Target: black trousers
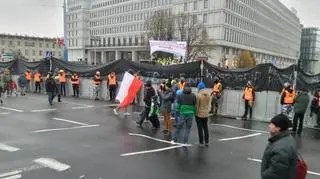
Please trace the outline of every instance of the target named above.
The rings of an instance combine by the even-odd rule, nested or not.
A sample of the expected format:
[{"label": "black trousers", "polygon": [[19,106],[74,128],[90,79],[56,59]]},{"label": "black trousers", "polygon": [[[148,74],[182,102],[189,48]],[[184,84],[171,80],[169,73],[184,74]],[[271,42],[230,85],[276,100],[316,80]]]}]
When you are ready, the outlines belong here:
[{"label": "black trousers", "polygon": [[39,88],[39,94],[41,91],[41,82],[35,82],[35,88],[36,88],[35,92],[37,93]]},{"label": "black trousers", "polygon": [[115,85],[109,85],[109,91],[110,101],[115,101],[116,95],[116,90],[117,86]]},{"label": "black trousers", "polygon": [[60,84],[60,89],[61,95],[66,96],[66,83],[62,82]]},{"label": "black trousers", "polygon": [[295,113],[293,120],[293,129],[291,130],[296,131],[297,129],[298,119],[299,121],[298,133],[301,133],[302,132],[304,117],[305,114],[303,113]]},{"label": "black trousers", "polygon": [[145,106],[144,110],[141,114],[140,119],[141,120],[137,123],[141,124],[139,125],[143,124],[143,123],[145,119],[149,120],[149,116],[148,116],[151,109],[150,107],[146,106]]},{"label": "black trousers", "polygon": [[199,142],[201,144],[203,144],[203,138],[206,144],[210,143],[209,142],[209,138],[208,125],[208,118],[201,118],[196,116],[196,121],[198,130]]},{"label": "black trousers", "polygon": [[78,84],[74,84],[72,85],[73,89],[73,95],[75,98],[75,96],[79,97],[79,85]]},{"label": "black trousers", "polygon": [[249,104],[249,101],[247,100],[245,100],[245,112],[243,116],[243,118],[247,118],[248,113],[249,111],[249,116],[251,120],[252,117],[252,108]]}]

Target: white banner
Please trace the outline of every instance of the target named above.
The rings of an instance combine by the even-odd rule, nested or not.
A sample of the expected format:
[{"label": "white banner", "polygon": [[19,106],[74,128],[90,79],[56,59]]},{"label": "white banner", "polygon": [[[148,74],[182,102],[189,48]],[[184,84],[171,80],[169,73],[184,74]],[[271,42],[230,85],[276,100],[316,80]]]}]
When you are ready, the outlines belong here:
[{"label": "white banner", "polygon": [[149,41],[150,45],[150,52],[151,56],[154,52],[158,51],[170,53],[177,55],[175,56],[180,56],[185,57],[187,48],[187,43],[184,41],[159,41],[151,40]]}]

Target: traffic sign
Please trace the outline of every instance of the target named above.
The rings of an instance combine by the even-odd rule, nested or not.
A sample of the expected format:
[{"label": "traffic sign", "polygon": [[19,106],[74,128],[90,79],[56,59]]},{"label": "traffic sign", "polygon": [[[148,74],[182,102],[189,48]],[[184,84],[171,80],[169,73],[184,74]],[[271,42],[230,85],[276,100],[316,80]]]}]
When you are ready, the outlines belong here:
[{"label": "traffic sign", "polygon": [[54,56],[53,55],[53,52],[51,51],[46,51],[45,54],[45,58],[50,57]]}]

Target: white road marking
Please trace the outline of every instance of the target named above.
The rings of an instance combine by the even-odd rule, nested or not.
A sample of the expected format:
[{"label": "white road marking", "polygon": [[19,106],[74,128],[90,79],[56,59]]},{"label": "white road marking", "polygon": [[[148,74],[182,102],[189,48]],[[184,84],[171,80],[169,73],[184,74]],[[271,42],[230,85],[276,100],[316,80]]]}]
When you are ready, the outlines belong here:
[{"label": "white road marking", "polygon": [[218,141],[225,141],[236,140],[248,138],[257,136],[263,134],[261,133],[257,133],[253,134],[242,136],[230,138],[219,139]]},{"label": "white road marking", "polygon": [[21,149],[11,146],[1,143],[0,144],[0,150],[11,152],[15,152],[20,150]]},{"label": "white road marking", "polygon": [[52,169],[60,172],[64,171],[70,168],[71,166],[60,162],[54,159],[50,158],[37,158],[39,159],[35,159],[34,162],[36,163]]},{"label": "white road marking", "polygon": [[104,105],[104,107],[116,107],[120,104],[106,104],[108,105]]},{"label": "white road marking", "polygon": [[157,152],[164,151],[176,148],[180,148],[184,146],[176,145],[178,146],[174,146],[162,148],[159,149],[149,150],[142,151],[129,153],[122,154],[119,156],[129,156],[142,154],[151,153]]},{"label": "white road marking", "polygon": [[[156,138],[141,134],[131,133],[127,133],[132,136],[137,136],[147,138],[155,141],[164,142],[162,143],[173,144],[169,141],[168,141]],[[175,145],[184,146],[191,146],[193,145],[189,144],[175,143],[174,143]]]},{"label": "white road marking", "polygon": [[32,110],[30,111],[35,113],[38,112],[45,112],[58,110],[55,108],[51,108],[53,109],[42,109],[36,110]]},{"label": "white road marking", "polygon": [[11,113],[8,112],[4,112],[0,113],[0,115],[7,115]]},{"label": "white road marking", "polygon": [[95,127],[99,127],[99,125],[88,125],[84,126],[80,126],[65,128],[59,128],[47,129],[32,131],[32,133],[40,133],[49,132],[58,131],[71,130],[75,129],[88,128]]},{"label": "white road marking", "polygon": [[22,171],[21,170],[18,170],[10,172],[0,174],[0,178],[14,175],[20,174]]},{"label": "white road marking", "polygon": [[89,106],[82,106],[76,107],[72,107],[72,109],[84,109],[96,107],[91,105]]},{"label": "white road marking", "polygon": [[2,179],[17,179],[22,178],[22,175],[20,174],[16,175],[15,175],[7,177],[1,178]]},{"label": "white road marking", "polygon": [[233,126],[229,125],[221,124],[212,124],[210,125],[225,127],[229,128],[236,129],[244,131],[255,132],[267,134],[269,134],[269,132],[268,131],[258,130],[249,129],[238,127]]},{"label": "white road marking", "polygon": [[62,103],[69,104],[71,104],[81,106],[91,106],[87,104],[77,103],[63,100]]},{"label": "white road marking", "polygon": [[51,118],[54,120],[66,122],[80,125],[84,126],[88,126],[89,124],[79,122],[70,120],[68,120],[60,118]]},{"label": "white road marking", "polygon": [[[257,159],[251,158],[247,158],[247,160],[260,163],[263,161],[259,159]],[[320,173],[315,172],[311,171],[307,171],[308,174],[320,176]]]},{"label": "white road marking", "polygon": [[8,110],[10,111],[21,112],[19,113],[25,112],[23,110],[12,108],[0,106],[0,109]]},{"label": "white road marking", "polygon": [[81,175],[80,177],[79,175],[79,179],[81,179],[85,177],[85,175]]}]

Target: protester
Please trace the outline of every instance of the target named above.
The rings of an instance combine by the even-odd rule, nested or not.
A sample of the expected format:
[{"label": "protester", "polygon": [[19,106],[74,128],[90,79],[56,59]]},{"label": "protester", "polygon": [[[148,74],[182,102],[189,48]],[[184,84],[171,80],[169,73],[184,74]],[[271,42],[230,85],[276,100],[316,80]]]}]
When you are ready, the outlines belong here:
[{"label": "protester", "polygon": [[79,89],[80,81],[79,77],[77,73],[73,73],[72,77],[71,75],[71,80],[73,91],[73,97],[79,97]]},{"label": "protester", "polygon": [[285,83],[284,86],[284,88],[281,93],[281,102],[280,100],[281,106],[281,113],[287,115],[290,119],[292,116],[293,106],[295,101],[296,93],[293,88],[291,84],[289,83]]},{"label": "protester", "polygon": [[213,89],[211,93],[212,98],[211,101],[211,108],[210,113],[211,113],[215,116],[217,115],[218,111],[218,107],[219,107],[218,103],[221,96],[222,89],[222,85],[220,79],[216,77],[214,80],[214,84]]},{"label": "protester", "polygon": [[179,111],[176,110],[176,108],[177,100],[178,96],[182,94],[183,90],[182,90],[178,88],[176,88],[175,97],[175,98],[174,102],[172,106],[173,106],[172,109],[173,113],[172,113],[174,117],[175,121],[175,122],[174,126],[176,127],[178,123],[180,115]]},{"label": "protester", "polygon": [[266,148],[262,159],[261,170],[261,175],[262,179],[296,179],[297,167],[297,163],[298,157],[297,159],[296,143],[288,130],[290,125],[290,121],[287,116],[283,114],[279,114],[271,119],[271,121],[269,125],[271,136],[268,140],[269,142]]},{"label": "protester", "polygon": [[117,77],[115,73],[116,72],[112,72],[108,75],[107,80],[107,84],[109,91],[110,100],[108,101],[112,102],[115,102],[116,95],[117,85],[118,87]]},{"label": "protester", "polygon": [[198,85],[198,93],[196,96],[196,114],[195,114],[198,131],[199,141],[200,146],[204,146],[203,139],[204,137],[205,146],[208,146],[209,144],[209,139],[208,122],[209,112],[210,98],[210,93],[208,93],[205,89],[206,87],[204,83],[202,82],[201,81]]},{"label": "protester", "polygon": [[41,92],[41,87],[42,77],[41,73],[37,71],[34,75],[35,87],[35,93],[38,93],[38,89],[40,94]]},{"label": "protester", "polygon": [[18,85],[20,89],[20,94],[21,96],[25,96],[25,90],[27,86],[27,81],[24,74],[22,73],[21,73],[18,79]]},{"label": "protester", "polygon": [[149,119],[153,126],[153,129],[157,129],[160,128],[160,124],[158,116],[159,114],[159,107],[158,96],[156,95],[155,94],[152,98],[151,106],[150,111],[148,115]]},{"label": "protester", "polygon": [[150,112],[151,109],[152,97],[155,96],[155,92],[154,88],[153,88],[150,80],[145,84],[144,93],[144,99],[145,107],[143,112],[141,113],[140,120],[136,122],[140,127],[143,123],[146,118],[148,121],[148,116]]},{"label": "protester", "polygon": [[48,97],[49,104],[52,105],[53,105],[53,100],[57,90],[58,90],[57,87],[57,85],[51,73],[48,73],[48,77],[45,83],[45,86]]},{"label": "protester", "polygon": [[164,117],[164,120],[165,130],[163,130],[163,133],[170,136],[172,133],[172,127],[171,112],[171,106],[174,99],[173,93],[171,89],[171,83],[167,82],[164,87],[161,88],[163,89],[158,90],[158,94],[160,97],[160,102],[161,100],[160,107],[160,111]]},{"label": "protester", "polygon": [[173,143],[177,143],[179,140],[180,132],[184,125],[186,124],[185,132],[183,142],[185,144],[188,142],[189,138],[190,131],[192,126],[192,121],[193,121],[196,110],[196,97],[192,92],[191,88],[189,84],[186,84],[181,95],[178,96],[177,103],[177,111],[179,111],[180,115],[179,121],[174,134],[173,139]]},{"label": "protester", "polygon": [[56,88],[56,89],[53,94],[53,98],[52,101],[56,95],[58,98],[58,102],[61,102],[61,87],[60,80],[59,76],[57,76],[53,79],[55,80]]},{"label": "protester", "polygon": [[293,123],[293,127],[292,131],[295,132],[296,132],[298,120],[299,120],[299,124],[298,131],[297,130],[298,135],[300,135],[302,131],[304,118],[309,102],[310,99],[309,98],[308,92],[306,89],[302,89],[302,90],[297,96],[295,100],[294,109],[295,115],[294,113]]},{"label": "protester", "polygon": [[247,84],[246,89],[245,87],[244,92],[243,97],[242,97],[245,102],[245,111],[243,116],[242,117],[243,120],[246,120],[247,118],[248,112],[249,110],[249,119],[252,119],[252,111],[255,100],[255,91],[251,81],[248,81]]},{"label": "protester", "polygon": [[8,84],[9,97],[10,96],[14,95],[13,94],[14,92],[16,96],[18,96],[17,89],[17,85],[15,81],[11,79],[10,80]]},{"label": "protester", "polygon": [[317,114],[316,119],[317,117],[316,124],[314,127],[316,128],[320,128],[320,90],[317,90],[314,95],[314,99],[312,101],[310,108],[311,112],[310,114],[311,118],[313,113]]},{"label": "protester", "polygon": [[[141,92],[141,88],[140,88],[136,95],[135,101],[134,99],[132,103],[133,103],[134,105],[136,100],[138,105],[140,104]],[[138,72],[135,72],[133,76],[134,76],[135,79],[140,80],[141,80],[140,71],[136,71]]]}]

